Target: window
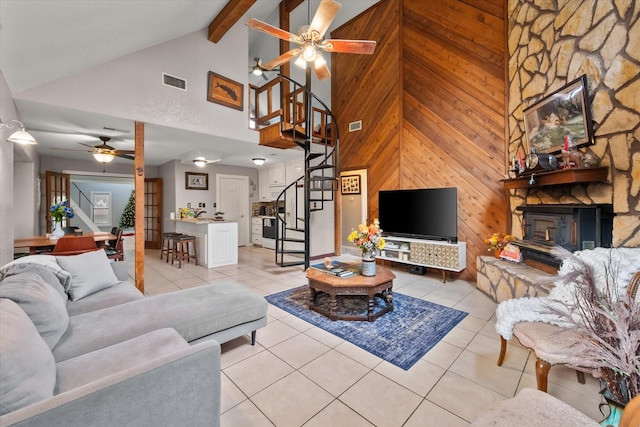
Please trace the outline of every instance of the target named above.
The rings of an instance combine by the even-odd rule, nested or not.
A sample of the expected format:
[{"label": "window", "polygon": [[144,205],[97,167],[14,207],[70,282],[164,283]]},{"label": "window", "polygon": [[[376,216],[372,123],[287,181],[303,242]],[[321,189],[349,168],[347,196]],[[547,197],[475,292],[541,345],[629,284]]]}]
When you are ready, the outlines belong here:
[{"label": "window", "polygon": [[97,226],[106,225],[111,225],[111,192],[91,192],[91,196],[93,207],[92,206],[93,214],[93,221]]}]

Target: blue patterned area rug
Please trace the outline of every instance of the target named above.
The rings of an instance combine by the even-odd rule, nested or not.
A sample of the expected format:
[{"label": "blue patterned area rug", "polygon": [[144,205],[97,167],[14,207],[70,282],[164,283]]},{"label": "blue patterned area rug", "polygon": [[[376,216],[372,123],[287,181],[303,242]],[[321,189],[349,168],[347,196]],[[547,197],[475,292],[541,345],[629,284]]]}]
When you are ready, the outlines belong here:
[{"label": "blue patterned area rug", "polygon": [[[326,317],[308,308],[309,292],[307,285],[266,296],[268,302],[314,325],[348,341],[373,354],[405,370],[410,368],[433,347],[454,327],[467,316],[467,313],[415,298],[397,293],[393,294],[394,310],[383,315],[373,322],[363,321],[331,321]],[[361,314],[367,313],[367,297],[338,297],[338,311]],[[319,293],[316,304],[320,306],[328,305],[328,294]],[[376,296],[374,313],[384,308],[384,302]]]}]

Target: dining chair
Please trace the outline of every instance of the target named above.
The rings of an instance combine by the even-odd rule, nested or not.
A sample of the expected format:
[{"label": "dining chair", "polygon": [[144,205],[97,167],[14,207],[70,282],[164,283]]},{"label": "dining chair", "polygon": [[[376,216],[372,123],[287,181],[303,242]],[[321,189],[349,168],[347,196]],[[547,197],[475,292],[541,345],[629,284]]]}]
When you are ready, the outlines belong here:
[{"label": "dining chair", "polygon": [[89,236],[65,236],[59,239],[58,239],[52,252],[53,255],[73,255],[98,250],[97,245],[93,237]]},{"label": "dining chair", "polygon": [[117,261],[124,261],[123,240],[122,241],[123,233],[123,229],[116,229],[116,237],[115,241],[109,241],[109,246],[105,248],[106,253],[108,258]]}]

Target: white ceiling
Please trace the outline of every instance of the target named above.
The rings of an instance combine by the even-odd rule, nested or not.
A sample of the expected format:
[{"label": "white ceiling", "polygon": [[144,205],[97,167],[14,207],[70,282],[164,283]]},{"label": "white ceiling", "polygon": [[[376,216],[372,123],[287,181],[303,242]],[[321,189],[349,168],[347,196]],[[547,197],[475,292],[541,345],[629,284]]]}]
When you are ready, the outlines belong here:
[{"label": "white ceiling", "polygon": [[[225,0],[0,0],[0,69],[13,95],[73,75],[144,49],[199,31],[206,37],[204,30],[226,4]],[[74,143],[98,144],[97,135],[113,136],[112,147],[132,150],[133,132],[133,121],[104,114],[44,103],[36,99],[23,100],[17,97],[16,104],[26,127],[39,142],[38,150],[42,155],[81,159],[85,159],[90,155],[86,152],[54,151],[49,147],[83,147]],[[275,156],[280,160],[292,158],[295,154],[259,146],[254,141],[238,141],[216,135],[157,125],[145,125],[145,163],[154,166],[179,158],[181,154],[203,147],[223,153],[222,164],[253,167],[250,158],[257,156]],[[256,31],[249,31],[248,57],[243,72],[248,72],[257,56],[268,60],[277,55],[277,40]],[[236,26],[243,25],[248,17],[253,17],[278,25],[278,0],[258,0]],[[342,8],[328,32],[375,4],[376,0],[344,0]],[[304,3],[296,12],[301,26],[315,10],[320,0],[311,0],[311,4]],[[262,78],[250,75],[249,83],[262,84]],[[123,159],[115,159],[119,162],[129,162]],[[117,130],[105,130],[106,126]],[[175,141],[181,141],[178,147]]]}]

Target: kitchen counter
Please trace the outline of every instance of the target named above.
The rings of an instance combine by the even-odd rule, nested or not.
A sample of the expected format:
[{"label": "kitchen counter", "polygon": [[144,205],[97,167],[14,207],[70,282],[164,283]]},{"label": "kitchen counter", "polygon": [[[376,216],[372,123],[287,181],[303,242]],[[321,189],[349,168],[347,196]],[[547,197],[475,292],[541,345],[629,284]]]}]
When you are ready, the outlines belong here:
[{"label": "kitchen counter", "polygon": [[183,220],[177,219],[171,220],[176,222],[176,232],[192,235],[196,237],[196,241],[198,256],[198,264],[207,268],[211,268],[229,265],[233,265],[238,263],[238,226],[237,222],[227,221],[217,221],[212,219],[202,218],[188,218]]}]

